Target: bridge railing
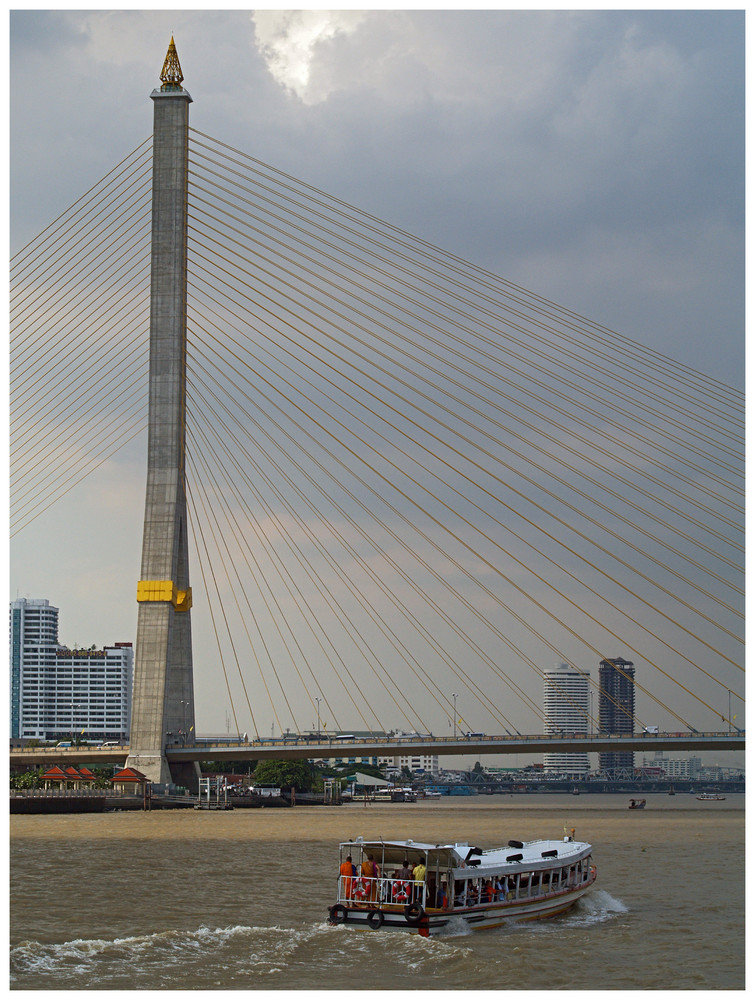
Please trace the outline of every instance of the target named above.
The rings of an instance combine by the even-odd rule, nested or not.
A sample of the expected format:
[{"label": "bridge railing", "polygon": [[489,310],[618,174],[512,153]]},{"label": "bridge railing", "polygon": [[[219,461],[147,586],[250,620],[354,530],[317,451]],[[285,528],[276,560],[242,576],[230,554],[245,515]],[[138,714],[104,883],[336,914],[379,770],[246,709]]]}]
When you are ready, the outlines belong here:
[{"label": "bridge railing", "polygon": [[[211,744],[197,743],[168,747],[170,751],[206,749],[209,755],[214,749],[258,748],[263,749],[326,745],[333,750],[333,756],[342,756],[354,747],[379,745],[389,748],[395,745],[477,745],[493,743],[531,743],[608,740],[613,743],[642,740],[655,741],[690,738],[713,739],[731,738],[741,740],[744,736],[744,729],[730,732],[710,731],[695,732],[621,733],[594,733],[566,732],[543,734],[483,734],[448,736],[423,735],[354,737],[344,740],[338,738],[300,734],[282,739],[263,738],[259,740],[237,741],[222,741]],[[32,756],[39,753],[66,755],[89,753],[96,757],[100,754],[129,752],[128,742],[105,748],[85,745],[66,747],[55,746],[11,747],[11,753]]]},{"label": "bridge railing", "polygon": [[[309,743],[347,749],[352,746],[382,744],[424,744],[433,743],[444,744],[502,742],[539,742],[546,741],[606,739],[620,741],[643,739],[686,738],[694,737],[707,738],[717,738],[725,736],[742,737],[742,731],[726,733],[715,731],[639,733],[589,733],[564,731],[559,733],[539,734],[482,734],[450,736],[437,736],[430,734],[415,736],[395,736],[353,737],[347,741],[336,738],[301,735],[280,740],[267,738],[250,741],[243,746],[260,747],[282,747]],[[215,747],[238,746],[238,743],[215,743]]]}]

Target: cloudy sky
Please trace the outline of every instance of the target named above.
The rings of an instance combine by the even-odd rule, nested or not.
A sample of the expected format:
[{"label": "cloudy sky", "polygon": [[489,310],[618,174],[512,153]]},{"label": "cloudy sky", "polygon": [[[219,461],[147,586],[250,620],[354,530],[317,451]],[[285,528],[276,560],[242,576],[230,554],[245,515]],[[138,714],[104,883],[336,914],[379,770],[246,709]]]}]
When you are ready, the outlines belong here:
[{"label": "cloudy sky", "polygon": [[[592,319],[735,387],[743,384],[744,15],[737,12],[581,11],[577,12],[443,11],[13,11],[10,20],[10,243],[15,253],[151,133],[151,101],[170,37],[175,39],[191,104],[192,126]],[[108,466],[76,495],[70,495],[12,547],[11,596],[46,596],[61,607],[61,641],[100,644],[135,637],[134,581],[137,577],[144,486],[139,461],[124,457]],[[203,729],[222,726],[223,715],[207,717]]]}]

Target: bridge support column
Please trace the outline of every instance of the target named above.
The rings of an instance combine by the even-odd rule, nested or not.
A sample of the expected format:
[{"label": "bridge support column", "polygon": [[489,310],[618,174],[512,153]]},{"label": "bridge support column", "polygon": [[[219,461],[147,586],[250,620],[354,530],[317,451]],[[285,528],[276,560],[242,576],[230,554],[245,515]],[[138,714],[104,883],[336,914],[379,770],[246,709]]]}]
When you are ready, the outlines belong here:
[{"label": "bridge support column", "polygon": [[187,225],[188,109],[192,97],[181,86],[183,78],[172,38],[161,76],[163,87],[152,92],[154,107],[148,463],[141,573],[137,590],[138,614],[129,762],[154,782],[185,784],[188,773],[198,777],[197,764],[173,775],[164,750],[168,746],[181,746],[194,741],[194,706],[185,472],[186,267]]}]

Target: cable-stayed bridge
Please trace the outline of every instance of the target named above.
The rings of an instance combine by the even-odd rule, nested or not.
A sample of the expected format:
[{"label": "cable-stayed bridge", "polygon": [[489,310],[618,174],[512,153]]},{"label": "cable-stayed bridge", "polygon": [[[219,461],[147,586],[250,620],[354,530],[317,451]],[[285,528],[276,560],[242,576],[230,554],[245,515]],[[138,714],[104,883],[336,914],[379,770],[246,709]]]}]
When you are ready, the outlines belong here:
[{"label": "cable-stayed bridge", "polygon": [[[197,676],[252,743],[272,732],[338,731],[453,730],[502,733],[496,753],[521,734],[548,731],[542,700],[548,671],[563,661],[589,676],[590,705],[574,705],[590,733],[599,733],[599,661],[620,656],[634,664],[635,728],[657,723],[663,732],[727,734],[738,747],[744,715],[743,620],[743,394],[384,222],[187,125],[184,148],[168,151],[185,166],[185,181],[174,200],[186,217],[176,241],[185,277],[185,301],[171,315],[184,332],[177,468],[185,479],[186,524],[180,522],[181,546],[189,545],[192,588],[163,576],[143,575],[140,600],[188,623]],[[163,362],[154,356],[164,234],[177,226],[173,217],[159,230],[161,179],[157,131],[13,258],[11,279],[12,531],[26,531],[108,460],[127,449],[158,450],[148,410]],[[187,760],[194,726],[194,691],[184,669],[154,723],[169,754]],[[157,112],[185,94],[178,80],[154,96]]]}]

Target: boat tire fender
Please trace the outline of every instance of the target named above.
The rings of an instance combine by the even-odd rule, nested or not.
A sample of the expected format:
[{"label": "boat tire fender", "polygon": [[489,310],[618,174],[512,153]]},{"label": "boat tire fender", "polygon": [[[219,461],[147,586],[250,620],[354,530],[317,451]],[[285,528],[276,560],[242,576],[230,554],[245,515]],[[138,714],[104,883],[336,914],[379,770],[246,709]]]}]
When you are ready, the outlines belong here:
[{"label": "boat tire fender", "polygon": [[335,904],[329,908],[330,920],[331,924],[340,924],[346,922],[348,912],[345,906],[341,904]]},{"label": "boat tire fender", "polygon": [[508,845],[509,847],[517,849],[522,849],[524,845],[522,842],[515,840],[509,840]]},{"label": "boat tire fender", "polygon": [[407,923],[413,926],[418,926],[425,916],[425,912],[422,906],[419,902],[413,902],[415,903],[407,904],[404,908],[404,913]]},{"label": "boat tire fender", "polygon": [[370,927],[375,930],[379,929],[382,925],[384,921],[384,915],[382,911],[378,910],[370,910],[367,915],[367,922]]}]

